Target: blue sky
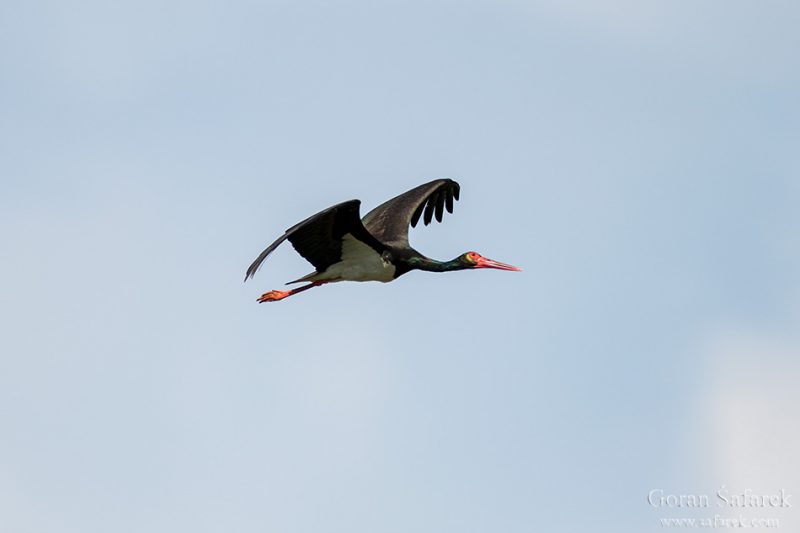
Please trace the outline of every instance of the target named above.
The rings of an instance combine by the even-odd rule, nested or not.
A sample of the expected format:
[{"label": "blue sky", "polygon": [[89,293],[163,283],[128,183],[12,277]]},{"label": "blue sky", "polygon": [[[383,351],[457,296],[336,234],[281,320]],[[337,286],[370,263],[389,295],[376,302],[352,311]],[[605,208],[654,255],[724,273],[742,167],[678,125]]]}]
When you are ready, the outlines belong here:
[{"label": "blue sky", "polygon": [[[789,2],[562,2],[7,2],[0,6],[0,124],[2,284],[0,374],[0,531],[19,532],[308,532],[661,531],[659,518],[733,516],[780,519],[785,532],[800,524],[796,509],[657,509],[647,504],[649,490],[712,495],[719,489],[800,493],[796,382],[800,377],[799,126],[798,6]],[[290,247],[280,248],[247,285],[240,282],[251,260],[287,227],[330,204],[358,197],[367,209],[418,184],[443,175],[460,181],[463,197],[445,223],[411,231],[412,244],[428,256],[447,260],[469,249],[523,267],[525,272],[412,273],[391,284],[341,284],[320,288],[276,304],[256,305],[256,296],[310,271]]]}]

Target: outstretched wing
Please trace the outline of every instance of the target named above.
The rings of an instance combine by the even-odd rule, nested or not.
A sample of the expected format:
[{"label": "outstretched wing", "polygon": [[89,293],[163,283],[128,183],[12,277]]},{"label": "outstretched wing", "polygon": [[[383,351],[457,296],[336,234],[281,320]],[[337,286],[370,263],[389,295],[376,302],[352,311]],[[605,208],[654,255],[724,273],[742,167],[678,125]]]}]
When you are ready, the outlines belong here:
[{"label": "outstretched wing", "polygon": [[449,213],[453,213],[453,201],[459,199],[460,187],[458,183],[450,179],[439,179],[419,186],[384,203],[369,212],[362,220],[365,227],[375,238],[384,243],[404,247],[409,247],[408,234],[409,225],[414,228],[421,217],[427,226],[435,215],[437,221],[441,222],[445,207]]},{"label": "outstretched wing", "polygon": [[247,269],[245,280],[253,277],[265,259],[284,241],[288,239],[298,253],[312,264],[318,272],[323,272],[331,265],[340,261],[342,253],[342,240],[345,235],[349,234],[373,248],[380,254],[386,248],[366,230],[360,219],[360,200],[351,200],[330,207],[289,228],[282,236],[265,249]]}]

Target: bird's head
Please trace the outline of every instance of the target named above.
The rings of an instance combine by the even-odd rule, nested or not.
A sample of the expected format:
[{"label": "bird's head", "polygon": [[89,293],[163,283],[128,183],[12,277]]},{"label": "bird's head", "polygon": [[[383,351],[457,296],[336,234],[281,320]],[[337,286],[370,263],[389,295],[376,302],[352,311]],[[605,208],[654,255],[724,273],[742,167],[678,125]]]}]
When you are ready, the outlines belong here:
[{"label": "bird's head", "polygon": [[471,251],[465,253],[458,257],[458,262],[466,269],[472,269],[487,268],[514,271],[521,271],[521,268],[489,259],[480,255],[477,252]]}]

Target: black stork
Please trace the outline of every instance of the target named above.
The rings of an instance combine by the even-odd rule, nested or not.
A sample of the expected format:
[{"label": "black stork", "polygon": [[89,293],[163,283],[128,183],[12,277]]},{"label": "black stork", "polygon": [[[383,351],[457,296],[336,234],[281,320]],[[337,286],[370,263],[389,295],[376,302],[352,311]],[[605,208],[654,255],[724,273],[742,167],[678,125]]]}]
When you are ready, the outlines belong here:
[{"label": "black stork", "polygon": [[414,228],[422,217],[426,226],[434,217],[441,223],[444,209],[453,213],[453,201],[459,199],[460,185],[451,179],[438,179],[412,189],[380,205],[361,218],[359,212],[360,200],[351,200],[330,207],[293,226],[261,253],[246,271],[245,280],[253,277],[265,259],[287,238],[298,253],[312,264],[316,271],[287,284],[308,282],[308,284],[288,291],[272,290],[261,295],[257,300],[261,303],[281,300],[294,294],[328,283],[342,281],[374,281],[389,282],[412,270],[443,272],[468,269],[488,268],[520,272],[520,268],[486,258],[473,251],[467,252],[449,261],[437,261],[424,256],[410,246],[408,238],[409,225]]}]

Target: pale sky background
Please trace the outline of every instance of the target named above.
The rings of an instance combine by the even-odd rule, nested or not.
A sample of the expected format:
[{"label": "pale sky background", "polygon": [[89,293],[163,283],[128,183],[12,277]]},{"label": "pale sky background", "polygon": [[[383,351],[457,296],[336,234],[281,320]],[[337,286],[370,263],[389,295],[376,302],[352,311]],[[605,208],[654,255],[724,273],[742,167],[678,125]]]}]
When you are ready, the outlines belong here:
[{"label": "pale sky background", "polygon": [[[796,2],[521,2],[307,2],[205,1],[0,2],[0,482],[0,533],[245,533],[664,532],[658,518],[732,516],[781,519],[783,532],[800,531],[800,246],[800,8]],[[391,284],[341,284],[313,290],[277,304],[257,305],[255,297],[311,270],[285,245],[248,284],[241,283],[246,266],[285,228],[328,205],[358,197],[367,209],[420,183],[445,175],[461,182],[463,197],[445,223],[412,231],[412,242],[422,253],[444,260],[470,250],[526,268],[524,272],[412,273]],[[653,509],[647,492],[713,495],[723,484],[733,491],[796,494],[793,509]]]}]

